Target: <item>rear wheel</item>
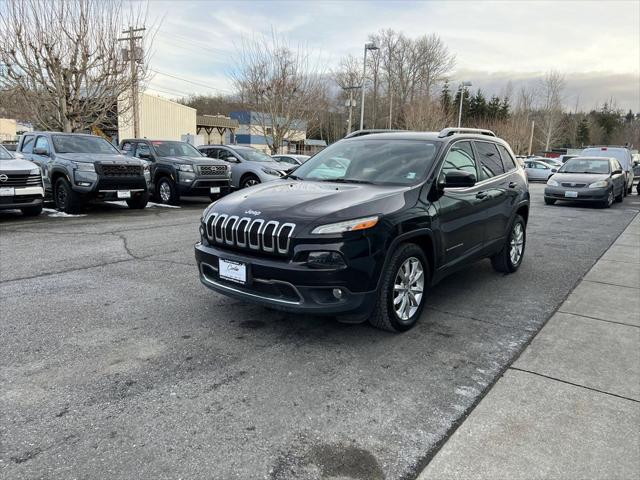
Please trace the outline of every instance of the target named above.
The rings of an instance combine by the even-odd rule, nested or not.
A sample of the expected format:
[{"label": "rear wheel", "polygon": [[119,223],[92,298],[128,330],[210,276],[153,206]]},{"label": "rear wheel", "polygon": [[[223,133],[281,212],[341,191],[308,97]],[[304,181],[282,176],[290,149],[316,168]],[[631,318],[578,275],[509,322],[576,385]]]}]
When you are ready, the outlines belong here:
[{"label": "rear wheel", "polygon": [[144,209],[147,205],[149,197],[148,192],[144,192],[136,197],[130,199],[126,201],[127,204],[130,209]]},{"label": "rear wheel", "polygon": [[175,182],[168,177],[161,177],[157,182],[156,187],[156,191],[157,199],[161,204],[176,205],[179,201],[179,196]]},{"label": "rear wheel", "polygon": [[495,270],[502,273],[512,273],[516,271],[522,263],[526,242],[526,225],[522,216],[516,215],[509,234],[502,249],[491,258],[492,265]]},{"label": "rear wheel", "polygon": [[245,188],[256,185],[260,183],[261,183],[258,177],[252,174],[249,174],[242,178],[241,184],[240,186],[241,188]]},{"label": "rear wheel", "polygon": [[80,195],[74,191],[68,181],[64,177],[60,177],[55,184],[54,195],[54,199],[57,209],[63,212],[71,214],[79,213],[81,211],[82,203]]},{"label": "rear wheel", "polygon": [[30,216],[28,217],[35,216],[39,216],[44,208],[40,204],[39,206],[27,207],[21,209],[22,214],[25,216]]},{"label": "rear wheel", "polygon": [[372,326],[392,332],[402,332],[408,330],[414,326],[421,315],[425,302],[425,292],[429,277],[429,265],[423,250],[415,244],[408,243],[400,246],[394,253],[383,273],[379,297],[369,322]]},{"label": "rear wheel", "polygon": [[557,200],[549,198],[545,198],[544,201],[546,205],[553,205],[557,202],[555,201]]}]

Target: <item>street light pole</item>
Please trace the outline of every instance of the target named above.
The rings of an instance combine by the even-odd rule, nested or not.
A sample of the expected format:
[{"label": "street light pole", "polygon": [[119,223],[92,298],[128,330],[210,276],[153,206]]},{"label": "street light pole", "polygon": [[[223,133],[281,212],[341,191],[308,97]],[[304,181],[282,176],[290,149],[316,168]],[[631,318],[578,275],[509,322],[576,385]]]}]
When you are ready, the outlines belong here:
[{"label": "street light pole", "polygon": [[458,128],[462,127],[461,126],[462,116],[463,98],[464,100],[465,87],[473,86],[471,85],[473,84],[469,81],[463,81],[460,85],[460,103],[459,107],[458,124]]},{"label": "street light pole", "polygon": [[364,110],[365,88],[366,64],[367,50],[377,50],[380,48],[372,42],[365,44],[364,49],[363,71],[362,78],[361,106],[360,119],[360,130],[364,129],[363,128],[364,120]]}]

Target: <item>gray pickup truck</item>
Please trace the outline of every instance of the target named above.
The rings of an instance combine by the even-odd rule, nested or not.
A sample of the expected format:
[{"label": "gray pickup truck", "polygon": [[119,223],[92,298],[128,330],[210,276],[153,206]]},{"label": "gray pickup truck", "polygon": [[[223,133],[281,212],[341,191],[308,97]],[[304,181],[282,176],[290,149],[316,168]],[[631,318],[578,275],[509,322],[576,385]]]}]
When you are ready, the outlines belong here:
[{"label": "gray pickup truck", "polygon": [[149,195],[148,190],[149,173],[148,166],[145,162],[122,155],[120,151],[103,138],[92,135],[72,133],[46,132],[29,132],[21,137],[17,150],[22,157],[37,164],[41,169],[46,196],[54,199],[57,209],[67,213],[77,213],[82,209],[83,205],[92,200],[124,200],[131,209],[143,209],[147,204]]},{"label": "gray pickup truck", "polygon": [[32,162],[16,158],[6,149],[0,144],[0,210],[9,209],[20,209],[25,216],[37,216],[42,212],[44,195],[44,191],[41,174],[39,167]]}]

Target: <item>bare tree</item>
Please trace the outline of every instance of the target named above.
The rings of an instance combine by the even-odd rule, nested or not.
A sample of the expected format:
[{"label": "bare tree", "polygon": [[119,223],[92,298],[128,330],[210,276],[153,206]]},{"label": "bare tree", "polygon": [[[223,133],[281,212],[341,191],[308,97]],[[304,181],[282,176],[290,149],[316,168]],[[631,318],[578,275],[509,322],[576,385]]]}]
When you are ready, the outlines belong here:
[{"label": "bare tree", "polygon": [[541,133],[541,140],[545,150],[549,150],[562,136],[561,126],[562,126],[563,113],[562,109],[563,105],[563,93],[565,86],[565,81],[564,76],[559,73],[554,71],[550,71],[540,80],[539,91],[540,104],[539,107],[539,130]]},{"label": "bare tree", "polygon": [[[0,9],[0,64],[4,64],[5,72],[0,78],[0,88],[22,95],[30,107],[29,116],[42,128],[70,132],[84,130],[101,123],[114,113],[119,98],[129,94],[132,75],[130,64],[121,53],[122,45],[117,39],[128,25],[144,25],[147,11],[140,6],[118,0],[75,0],[63,1],[9,0]],[[142,60],[137,66],[137,77],[143,83],[148,76]]]},{"label": "bare tree", "polygon": [[274,32],[270,37],[257,37],[251,40],[244,40],[236,58],[236,64],[231,76],[246,107],[253,111],[260,128],[272,153],[277,153],[286,140],[299,140],[291,136],[302,127],[299,122],[314,122],[317,118],[317,104],[325,99],[324,89],[325,85],[317,68],[310,62],[310,54],[300,46],[292,48]]}]

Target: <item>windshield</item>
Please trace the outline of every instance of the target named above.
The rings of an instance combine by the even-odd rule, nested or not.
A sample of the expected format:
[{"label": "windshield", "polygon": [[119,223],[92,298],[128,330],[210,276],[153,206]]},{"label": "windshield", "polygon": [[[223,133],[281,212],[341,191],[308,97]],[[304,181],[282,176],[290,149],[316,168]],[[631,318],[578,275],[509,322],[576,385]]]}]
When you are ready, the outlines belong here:
[{"label": "windshield", "polygon": [[293,177],[304,180],[333,181],[349,183],[370,183],[384,185],[410,185],[418,183],[425,178],[440,146],[439,142],[416,141],[412,140],[358,139],[359,140],[337,142],[318,153],[295,170]]},{"label": "windshield", "polygon": [[100,137],[85,135],[53,135],[52,138],[55,151],[58,154],[73,153],[106,154],[119,154],[120,152],[106,140]]},{"label": "windshield", "polygon": [[268,155],[258,150],[252,148],[242,147],[235,147],[234,150],[244,159],[248,161],[265,162],[274,162],[274,159]]},{"label": "windshield", "polygon": [[189,143],[176,141],[153,141],[152,144],[157,155],[161,157],[200,157],[204,155]]},{"label": "windshield", "polygon": [[10,154],[8,150],[6,150],[1,144],[0,147],[0,160],[8,160],[13,159],[12,155]]},{"label": "windshield", "polygon": [[595,159],[575,158],[567,161],[559,171],[559,173],[574,173],[597,174],[606,174],[610,173],[609,159]]}]

